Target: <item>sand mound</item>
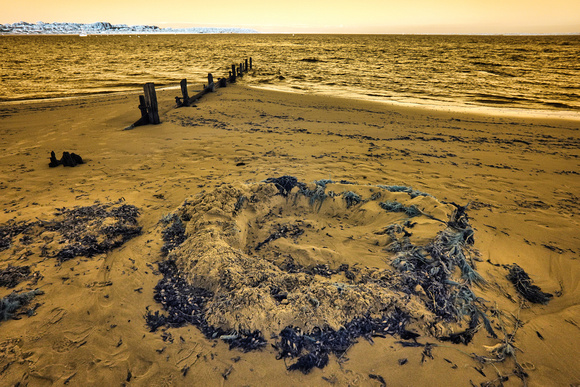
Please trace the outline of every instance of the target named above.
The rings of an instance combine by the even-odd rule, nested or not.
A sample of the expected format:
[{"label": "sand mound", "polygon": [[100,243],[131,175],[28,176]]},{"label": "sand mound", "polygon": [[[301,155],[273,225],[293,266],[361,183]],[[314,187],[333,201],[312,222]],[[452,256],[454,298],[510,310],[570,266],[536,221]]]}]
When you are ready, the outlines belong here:
[{"label": "sand mound", "polygon": [[[164,324],[176,326],[195,315],[193,321],[207,336],[232,341],[246,335],[269,337],[280,333],[282,340],[277,344],[281,357],[299,355],[296,345],[307,332],[311,337],[327,335],[324,353],[347,350],[344,346],[357,337],[373,334],[397,334],[406,339],[426,334],[455,342],[469,342],[483,322],[491,335],[495,335],[485,313],[485,308],[471,290],[472,283],[484,282],[474,269],[473,230],[469,225],[465,207],[440,201],[429,195],[406,187],[361,185],[323,180],[307,185],[288,175],[254,184],[224,185],[185,201],[174,213],[165,217],[166,227],[163,234],[168,261],[176,267],[171,270],[163,270],[166,277],[157,287],[157,298],[169,312],[169,316],[148,319],[153,329]],[[410,321],[419,333],[408,330],[406,326]],[[177,305],[183,305],[188,311],[179,311]]]}]

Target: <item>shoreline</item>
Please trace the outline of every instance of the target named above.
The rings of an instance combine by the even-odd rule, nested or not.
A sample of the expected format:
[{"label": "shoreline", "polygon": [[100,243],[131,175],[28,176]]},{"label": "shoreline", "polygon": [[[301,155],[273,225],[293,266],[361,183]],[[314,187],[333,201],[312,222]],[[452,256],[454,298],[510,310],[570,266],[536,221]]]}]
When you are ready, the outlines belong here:
[{"label": "shoreline", "polygon": [[[348,180],[370,188],[375,185],[401,185],[434,195],[440,202],[471,203],[468,214],[475,233],[475,247],[480,253],[477,270],[490,284],[489,288],[475,288],[474,292],[505,312],[506,320],[513,314],[525,323],[517,332],[518,361],[526,366],[529,386],[579,383],[580,377],[575,360],[580,354],[571,337],[578,334],[580,303],[579,235],[580,138],[578,122],[564,119],[509,117],[439,111],[317,95],[277,92],[235,84],[206,95],[193,107],[174,109],[177,90],[159,90],[158,97],[161,124],[122,130],[140,118],[136,94],[106,95],[0,106],[0,193],[0,225],[12,220],[50,220],[57,208],[115,202],[119,199],[140,209],[139,224],[144,232],[117,249],[88,258],[78,257],[62,263],[41,254],[40,248],[25,247],[0,251],[0,265],[29,265],[44,276],[35,286],[25,281],[13,290],[0,287],[0,298],[15,290],[42,289],[34,316],[0,322],[0,368],[6,383],[74,382],[119,384],[125,381],[151,385],[167,380],[175,384],[202,383],[209,385],[223,383],[265,385],[275,378],[287,385],[327,385],[330,379],[339,384],[369,384],[377,381],[368,375],[382,375],[388,385],[417,385],[429,380],[434,385],[461,385],[488,381],[497,377],[492,366],[485,366],[485,378],[474,368],[482,365],[460,352],[486,354],[485,347],[498,344],[482,330],[468,346],[441,343],[425,334],[417,341],[443,344],[433,348],[433,359],[421,360],[421,349],[402,347],[396,337],[374,338],[374,346],[361,338],[340,361],[332,356],[328,366],[305,375],[287,370],[272,348],[246,353],[230,349],[221,341],[208,340],[192,325],[151,334],[143,318],[144,312],[160,310],[152,295],[159,278],[156,262],[163,261],[160,219],[176,210],[186,199],[230,185],[253,183],[289,174],[306,183],[321,179]],[[556,295],[547,305],[522,304],[498,265],[519,264],[542,290]],[[78,153],[86,163],[73,168],[48,168],[50,151]],[[340,252],[355,265],[360,252],[345,237]],[[368,216],[361,212],[358,219],[364,235],[373,235]],[[382,246],[369,245],[363,253],[384,257]],[[343,235],[327,228],[329,246]],[[497,366],[507,374],[514,368],[509,359]],[[512,375],[506,385],[519,385],[520,379]],[[310,221],[324,223],[313,210]],[[314,246],[297,244],[310,252]]]},{"label": "shoreline", "polygon": [[439,104],[432,104],[422,103],[428,99],[416,98],[416,102],[409,101],[405,102],[392,100],[385,100],[384,98],[371,96],[353,92],[343,91],[327,92],[329,93],[315,91],[311,92],[298,90],[291,87],[278,87],[274,86],[270,87],[261,85],[247,85],[252,88],[300,94],[307,94],[363,101],[375,102],[392,106],[406,107],[437,111],[443,111],[451,113],[464,113],[478,115],[489,115],[507,117],[520,118],[560,119],[574,121],[580,121],[580,111],[539,109],[530,108],[500,107],[471,104],[459,104],[451,102],[445,103],[438,100]]},{"label": "shoreline", "polygon": [[[541,119],[554,119],[575,122],[580,122],[580,112],[564,110],[505,107],[500,107],[470,104],[459,104],[451,102],[446,103],[442,102],[431,104],[423,103],[428,100],[418,98],[414,101],[407,97],[406,101],[386,100],[380,97],[366,95],[354,92],[335,90],[326,92],[320,91],[299,90],[292,87],[286,87],[240,83],[242,86],[262,90],[302,95],[309,95],[367,102],[377,103],[395,107],[423,109],[429,111],[440,111],[450,113],[461,113],[488,116]],[[0,109],[4,106],[10,106],[23,104],[46,103],[78,99],[98,99],[109,95],[116,96],[142,94],[142,90],[138,89],[131,90],[91,93],[57,97],[0,101]],[[168,85],[156,88],[157,91],[173,90],[180,90],[180,85]]]}]

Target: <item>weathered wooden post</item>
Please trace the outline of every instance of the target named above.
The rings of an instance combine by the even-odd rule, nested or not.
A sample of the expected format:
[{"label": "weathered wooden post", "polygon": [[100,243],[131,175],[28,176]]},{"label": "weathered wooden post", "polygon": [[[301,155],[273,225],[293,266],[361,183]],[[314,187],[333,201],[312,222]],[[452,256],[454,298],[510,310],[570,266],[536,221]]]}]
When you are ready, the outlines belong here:
[{"label": "weathered wooden post", "polygon": [[245,59],[245,70],[247,73],[248,69],[248,59]]},{"label": "weathered wooden post", "polygon": [[147,107],[145,102],[145,98],[143,95],[139,95],[139,101],[140,103],[138,107],[140,109],[141,113],[141,120],[139,121],[143,121],[148,122],[149,119],[148,118]]},{"label": "weathered wooden post", "polygon": [[252,59],[250,56],[249,61],[249,68],[252,69]]},{"label": "weathered wooden post", "polygon": [[141,118],[131,125],[129,127],[125,128],[125,130],[129,130],[134,128],[135,127],[150,124],[149,115],[147,110],[147,106],[144,95],[139,95],[139,101],[140,103],[138,107],[141,112]]},{"label": "weathered wooden post", "polygon": [[154,83],[146,83],[144,86],[145,102],[147,109],[148,116],[150,124],[159,124],[160,120],[158,112],[158,106]]},{"label": "weathered wooden post", "polygon": [[230,77],[230,82],[235,83],[236,79],[236,73],[235,64],[232,64],[231,68]]},{"label": "weathered wooden post", "polygon": [[183,99],[182,106],[188,106],[189,98],[187,87],[187,81],[186,79],[182,79],[180,83],[181,90]]},{"label": "weathered wooden post", "polygon": [[225,78],[220,78],[218,82],[219,87],[227,87],[227,79]]},{"label": "weathered wooden post", "polygon": [[208,75],[208,83],[207,87],[208,91],[213,92],[215,91],[215,85],[212,74],[210,72]]}]

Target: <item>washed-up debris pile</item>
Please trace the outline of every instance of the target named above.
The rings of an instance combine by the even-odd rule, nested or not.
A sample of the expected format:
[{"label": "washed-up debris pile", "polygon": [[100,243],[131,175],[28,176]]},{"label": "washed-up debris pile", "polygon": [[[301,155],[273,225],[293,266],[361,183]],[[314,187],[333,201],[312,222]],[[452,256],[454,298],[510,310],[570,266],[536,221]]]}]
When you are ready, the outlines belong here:
[{"label": "washed-up debris pile", "polygon": [[361,337],[368,339],[393,335],[413,343],[421,335],[458,344],[468,344],[483,326],[491,337],[497,337],[485,301],[473,294],[473,287],[486,283],[475,269],[474,231],[469,224],[466,206],[440,202],[430,195],[407,187],[358,185],[344,181],[321,180],[306,185],[290,175],[258,183],[235,186],[224,184],[211,192],[203,193],[185,201],[177,210],[163,218],[164,260],[158,265],[163,277],[155,288],[155,298],[166,312],[148,311],[146,319],[151,330],[194,324],[210,339],[220,339],[245,351],[263,348],[271,337],[279,359],[295,359],[288,368],[306,373],[315,367],[324,368],[332,354],[339,358]]},{"label": "washed-up debris pile", "polygon": [[57,209],[53,219],[27,222],[10,221],[0,226],[0,251],[12,248],[14,251],[31,250],[35,246],[40,247],[42,255],[56,258],[62,262],[78,256],[84,256],[89,257],[106,252],[120,246],[128,240],[140,234],[142,228],[138,225],[137,218],[140,212],[135,206],[119,201],[114,203],[99,203],[89,206]]}]

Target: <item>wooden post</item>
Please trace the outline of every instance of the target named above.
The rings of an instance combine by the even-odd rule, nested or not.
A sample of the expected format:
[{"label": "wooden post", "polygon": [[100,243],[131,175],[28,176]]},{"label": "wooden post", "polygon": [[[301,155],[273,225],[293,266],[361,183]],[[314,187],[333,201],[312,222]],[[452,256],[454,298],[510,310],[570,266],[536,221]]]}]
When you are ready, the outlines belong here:
[{"label": "wooden post", "polygon": [[208,91],[213,92],[215,91],[215,85],[212,74],[210,72],[208,75],[208,83],[207,87]]},{"label": "wooden post", "polygon": [[139,95],[139,101],[140,103],[138,107],[140,109],[141,113],[141,118],[138,120],[133,124],[126,128],[125,129],[125,130],[129,130],[134,128],[135,127],[149,124],[150,123],[145,98],[143,95]]},{"label": "wooden post", "polygon": [[145,98],[143,95],[139,95],[139,99],[140,105],[137,107],[140,109],[141,113],[141,119],[144,120],[146,119],[148,122],[148,118],[147,107],[145,102]]},{"label": "wooden post", "polygon": [[232,64],[230,76],[230,82],[235,83],[236,79],[236,71],[235,66],[236,65]]},{"label": "wooden post", "polygon": [[248,69],[248,59],[245,59],[245,70],[247,73]]},{"label": "wooden post", "polygon": [[183,100],[183,105],[187,106],[189,98],[187,87],[187,81],[186,79],[182,79],[180,83]]},{"label": "wooden post", "polygon": [[250,56],[249,61],[249,68],[252,69],[252,59]]},{"label": "wooden post", "polygon": [[147,109],[148,117],[151,124],[159,124],[160,120],[158,112],[158,106],[154,83],[146,83],[144,86],[145,102]]},{"label": "wooden post", "polygon": [[220,78],[218,82],[219,87],[227,87],[227,79],[225,78]]}]

